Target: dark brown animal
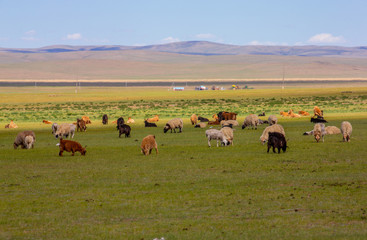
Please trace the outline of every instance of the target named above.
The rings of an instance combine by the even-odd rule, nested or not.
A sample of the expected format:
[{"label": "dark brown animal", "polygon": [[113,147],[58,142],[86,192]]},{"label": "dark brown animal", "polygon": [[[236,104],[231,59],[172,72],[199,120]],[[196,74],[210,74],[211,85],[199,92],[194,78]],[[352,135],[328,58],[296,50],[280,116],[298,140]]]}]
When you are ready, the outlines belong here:
[{"label": "dark brown animal", "polygon": [[208,125],[220,125],[220,123],[217,119],[216,121],[210,121],[209,120]]},{"label": "dark brown animal", "polygon": [[103,125],[109,124],[108,123],[108,118],[107,114],[104,114],[102,118],[102,121]]},{"label": "dark brown animal", "polygon": [[198,119],[199,120],[201,121],[199,122],[209,122],[209,119],[199,116]]},{"label": "dark brown animal", "polygon": [[61,138],[60,137],[59,150],[60,148],[59,155],[59,156],[63,156],[63,151],[72,152],[72,155],[73,157],[75,152],[80,152],[83,157],[86,153],[86,147],[83,148],[80,143],[79,143],[75,141],[68,140],[64,140]]},{"label": "dark brown animal", "polygon": [[269,132],[268,147],[267,153],[269,153],[269,150],[272,146],[273,148],[273,152],[276,153],[275,148],[279,149],[278,150],[278,154],[280,154],[280,149],[284,150],[283,151],[283,153],[286,152],[287,146],[287,142],[283,134],[276,132]]},{"label": "dark brown animal", "polygon": [[125,121],[124,121],[123,117],[119,117],[121,118],[118,118],[117,123],[117,130],[119,130],[120,126],[124,125]]},{"label": "dark brown animal", "polygon": [[[22,149],[27,148],[26,144],[25,143],[25,138],[28,136],[32,136],[35,142],[36,139],[35,134],[33,131],[25,131],[18,133],[18,134],[13,144],[14,149],[17,149],[18,146],[21,146]],[[32,147],[33,149],[33,145],[32,143]]]},{"label": "dark brown animal", "polygon": [[124,135],[125,133],[125,138],[128,137],[130,137],[131,129],[132,128],[128,125],[124,124],[122,125],[120,125],[119,128],[119,139],[123,133]]},{"label": "dark brown animal", "polygon": [[145,127],[156,127],[158,126],[154,123],[151,123],[146,120],[143,122],[145,123]]},{"label": "dark brown animal", "polygon": [[317,116],[316,118],[312,117],[311,118],[310,122],[315,123],[327,123],[327,121],[322,117]]},{"label": "dark brown animal", "polygon": [[229,112],[220,112],[216,115],[218,115],[218,120],[219,122],[223,120],[236,120],[237,113]]},{"label": "dark brown animal", "polygon": [[76,123],[77,129],[77,131],[83,131],[85,132],[87,127],[86,126],[86,122],[82,119],[77,119],[77,125]]}]

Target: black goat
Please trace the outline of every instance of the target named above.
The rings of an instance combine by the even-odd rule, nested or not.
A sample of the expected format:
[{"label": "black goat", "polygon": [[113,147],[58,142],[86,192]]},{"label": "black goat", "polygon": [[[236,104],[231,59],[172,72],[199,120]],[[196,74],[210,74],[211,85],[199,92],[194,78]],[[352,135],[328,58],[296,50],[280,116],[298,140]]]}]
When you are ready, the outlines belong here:
[{"label": "black goat", "polygon": [[102,121],[103,125],[109,124],[108,123],[108,118],[107,114],[104,114],[102,118]]},{"label": "black goat", "polygon": [[282,149],[284,154],[285,151],[286,153],[287,146],[287,142],[284,135],[280,133],[276,132],[269,132],[268,146],[267,153],[269,153],[270,148],[273,147],[273,152],[276,153],[275,148],[279,149],[278,150],[278,154],[280,154],[280,149]]},{"label": "black goat", "polygon": [[257,115],[260,116],[265,116],[265,112],[264,112],[260,114]]},{"label": "black goat", "polygon": [[146,120],[143,122],[145,123],[145,127],[156,127],[158,126],[154,123],[150,123]]},{"label": "black goat", "polygon": [[198,118],[198,120],[200,120],[202,122],[209,122],[209,119],[201,117],[200,115]]},{"label": "black goat", "polygon": [[119,117],[121,118],[118,118],[117,123],[117,130],[121,129],[120,128],[120,126],[124,125],[125,121],[124,121],[123,117]]},{"label": "black goat", "polygon": [[125,138],[128,137],[130,137],[131,129],[131,127],[129,125],[123,124],[119,126],[119,139],[123,133],[124,135],[125,133]]},{"label": "black goat", "polygon": [[315,123],[327,123],[327,121],[322,117],[318,116],[315,118],[311,118],[310,122]]}]

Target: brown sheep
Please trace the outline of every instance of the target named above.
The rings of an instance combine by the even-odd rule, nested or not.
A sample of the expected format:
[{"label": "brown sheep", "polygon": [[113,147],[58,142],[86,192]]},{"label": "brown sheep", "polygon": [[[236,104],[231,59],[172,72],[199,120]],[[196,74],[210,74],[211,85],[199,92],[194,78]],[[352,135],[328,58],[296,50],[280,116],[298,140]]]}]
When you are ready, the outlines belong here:
[{"label": "brown sheep", "polygon": [[72,152],[72,155],[73,157],[75,152],[80,152],[83,157],[86,153],[86,146],[83,148],[80,143],[79,143],[75,141],[68,140],[64,140],[61,138],[60,137],[59,150],[60,148],[59,156],[63,156],[63,151]]},{"label": "brown sheep", "polygon": [[156,154],[158,154],[158,150],[156,140],[154,135],[147,135],[142,141],[141,147],[141,151],[144,155],[148,156],[147,155],[151,154],[152,149],[155,148]]},{"label": "brown sheep", "polygon": [[27,136],[31,136],[33,137],[33,141],[31,145],[33,149],[33,146],[34,142],[36,139],[35,135],[33,131],[25,131],[18,133],[18,134],[13,144],[15,150],[19,146],[21,146],[22,149],[27,148],[29,148],[25,140]]}]

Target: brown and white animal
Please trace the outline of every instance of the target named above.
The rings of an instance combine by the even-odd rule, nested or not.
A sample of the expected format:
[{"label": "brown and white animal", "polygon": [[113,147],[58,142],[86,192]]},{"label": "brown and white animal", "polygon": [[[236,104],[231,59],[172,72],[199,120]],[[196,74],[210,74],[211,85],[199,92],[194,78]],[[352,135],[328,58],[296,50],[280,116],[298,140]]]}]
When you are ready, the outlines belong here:
[{"label": "brown and white animal", "polygon": [[159,117],[160,116],[156,115],[152,118],[148,118],[146,121],[150,123],[154,122],[158,122],[159,121]]},{"label": "brown and white animal", "polygon": [[89,117],[88,116],[84,116],[83,115],[82,120],[84,120],[86,124],[91,124],[91,121]]},{"label": "brown and white animal", "polygon": [[196,125],[198,121],[198,118],[196,114],[192,114],[191,118],[190,116],[190,120],[192,124],[192,125]]},{"label": "brown and white animal", "polygon": [[219,145],[219,140],[221,143],[221,147],[222,145],[226,146],[228,144],[228,140],[226,139],[224,135],[220,130],[214,129],[209,129],[205,131],[205,134],[208,140],[208,146],[211,147],[210,141],[213,140],[217,140],[217,148]]},{"label": "brown and white animal", "polygon": [[182,132],[183,126],[183,120],[179,118],[174,118],[176,119],[172,119],[167,122],[164,128],[164,133],[165,133],[169,130],[171,130],[171,134],[172,133],[172,129],[175,133],[176,133],[175,129],[178,128],[180,133]]},{"label": "brown and white animal", "polygon": [[[326,136],[327,135],[341,134],[341,129],[337,128],[339,127],[333,126],[329,126],[325,127]],[[313,130],[303,133],[303,135],[313,135]]]},{"label": "brown and white animal", "polygon": [[283,127],[279,124],[274,124],[274,125],[266,127],[263,132],[261,136],[260,135],[260,140],[263,144],[267,141],[268,141],[269,136],[269,132],[277,132],[283,134],[285,137],[285,132]]},{"label": "brown and white animal", "polygon": [[343,141],[350,142],[350,138],[352,131],[352,127],[351,123],[347,121],[343,121],[341,125],[341,131],[343,135]]},{"label": "brown and white animal", "polygon": [[66,137],[66,139],[69,135],[71,139],[72,137],[73,139],[75,132],[76,128],[77,127],[73,124],[63,123],[65,124],[59,124],[61,125],[57,126],[57,131],[56,129],[55,136],[56,138],[61,137]]},{"label": "brown and white animal", "polygon": [[102,116],[102,124],[104,125],[108,124],[108,116],[109,115],[105,114]]},{"label": "brown and white animal", "polygon": [[324,136],[326,135],[325,126],[323,123],[318,123],[314,125],[313,134],[316,141],[319,142],[321,138],[324,143]]},{"label": "brown and white animal", "polygon": [[273,152],[276,153],[275,148],[279,149],[278,150],[278,154],[280,154],[280,149],[282,149],[284,154],[285,151],[286,153],[287,146],[287,142],[284,135],[278,132],[270,132],[268,133],[269,135],[268,146],[267,153],[269,153],[270,148],[273,147]]},{"label": "brown and white animal", "polygon": [[20,145],[23,150],[25,148],[28,149],[31,147],[33,148],[34,147],[34,143],[36,139],[35,133],[32,131],[24,131],[18,133],[13,144],[14,149],[17,149],[18,145],[19,147]]},{"label": "brown and white animal", "polygon": [[154,135],[149,135],[144,138],[143,138],[141,146],[141,151],[144,155],[148,156],[147,155],[151,154],[152,149],[155,149],[156,153],[157,154],[158,154],[158,150],[156,140]]},{"label": "brown and white animal", "polygon": [[277,118],[275,115],[271,115],[268,117],[268,121],[270,126],[276,124],[277,124],[278,119]]},{"label": "brown and white animal", "polygon": [[75,152],[80,152],[83,157],[86,153],[86,146],[83,148],[80,143],[79,143],[75,141],[68,140],[64,140],[61,138],[60,137],[59,150],[60,148],[59,155],[59,156],[63,156],[63,151],[72,152],[72,155],[73,157]]},{"label": "brown and white animal", "polygon": [[87,127],[86,126],[86,122],[82,119],[77,119],[77,125],[76,123],[77,129],[77,131],[83,131],[85,132]]},{"label": "brown and white animal", "polygon": [[43,123],[46,124],[52,124],[52,122],[51,121],[43,120]]},{"label": "brown and white animal", "polygon": [[257,130],[257,126],[259,122],[259,119],[257,115],[255,114],[250,114],[250,115],[246,117],[242,126],[242,129],[244,129],[248,126],[251,126],[253,130],[254,128],[255,126],[255,130]]},{"label": "brown and white animal", "polygon": [[130,117],[128,117],[127,123],[131,123],[129,124],[134,123],[135,123],[135,120]]},{"label": "brown and white animal", "polygon": [[5,128],[18,128],[18,127],[13,121],[12,119],[11,122],[9,124],[5,125]]}]

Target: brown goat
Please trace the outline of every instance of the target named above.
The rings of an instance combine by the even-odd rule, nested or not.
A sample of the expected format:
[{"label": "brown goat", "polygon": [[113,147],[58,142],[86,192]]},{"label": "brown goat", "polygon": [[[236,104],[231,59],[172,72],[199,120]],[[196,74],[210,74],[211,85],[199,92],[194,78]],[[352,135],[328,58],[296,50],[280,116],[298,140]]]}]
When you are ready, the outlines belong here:
[{"label": "brown goat", "polygon": [[64,140],[61,138],[60,137],[59,150],[60,148],[59,156],[63,156],[63,151],[72,152],[72,155],[73,157],[75,152],[80,152],[82,156],[86,154],[86,147],[83,148],[80,143],[79,143],[75,141],[68,140]]},{"label": "brown goat", "polygon": [[141,147],[141,151],[144,155],[148,156],[147,155],[151,154],[152,149],[155,148],[156,152],[157,155],[158,153],[157,144],[155,140],[155,136],[153,135],[147,135],[142,141]]},{"label": "brown goat", "polygon": [[82,119],[77,119],[77,125],[76,123],[77,129],[77,131],[83,131],[85,132],[87,127],[86,126],[86,122]]}]

